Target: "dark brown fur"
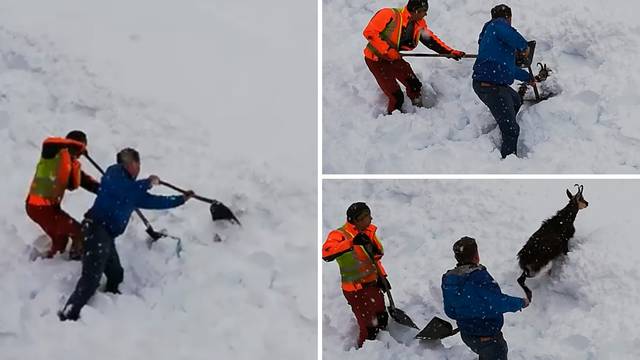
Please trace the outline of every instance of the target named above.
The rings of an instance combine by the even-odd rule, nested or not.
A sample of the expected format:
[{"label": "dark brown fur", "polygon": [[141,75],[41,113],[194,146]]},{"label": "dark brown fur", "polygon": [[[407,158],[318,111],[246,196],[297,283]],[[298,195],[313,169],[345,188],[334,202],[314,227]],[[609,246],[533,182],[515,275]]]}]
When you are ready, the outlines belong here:
[{"label": "dark brown fur", "polygon": [[524,276],[529,277],[533,277],[547,264],[561,255],[566,255],[569,250],[569,241],[573,236],[575,232],[574,221],[579,210],[588,206],[588,202],[583,198],[582,193],[583,188],[580,184],[578,193],[572,195],[567,189],[567,195],[570,199],[569,203],[552,217],[544,221],[541,226],[529,239],[518,254],[519,264]]}]

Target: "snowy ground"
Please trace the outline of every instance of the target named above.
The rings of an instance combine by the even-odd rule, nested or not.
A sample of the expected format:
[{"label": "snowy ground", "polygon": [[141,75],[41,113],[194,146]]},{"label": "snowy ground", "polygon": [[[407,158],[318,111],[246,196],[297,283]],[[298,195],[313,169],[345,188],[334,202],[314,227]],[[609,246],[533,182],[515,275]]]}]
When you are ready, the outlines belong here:
[{"label": "snowy ground", "polygon": [[[429,181],[326,181],[323,186],[323,235],[344,223],[346,206],[355,201],[365,201],[372,207],[373,222],[378,226],[385,252],[383,261],[391,282],[396,306],[405,310],[421,328],[434,316],[445,318],[440,287],[441,275],[455,265],[451,248],[453,242],[465,235],[477,238],[481,260],[506,293],[516,296],[525,296],[515,281],[520,273],[515,255],[540,223],[567,204],[566,187],[575,193],[574,181],[564,180]],[[600,359],[636,359],[640,357],[640,338],[636,330],[640,317],[637,305],[640,300],[640,271],[637,267],[638,252],[636,215],[640,209],[637,199],[640,192],[640,181],[579,181],[584,187],[584,196],[590,206],[579,213],[575,222],[576,232],[568,257],[551,268],[551,273],[527,282],[533,291],[533,304],[522,312],[506,314],[503,331],[508,342],[510,359]],[[393,323],[390,332],[382,332],[376,341],[368,341],[360,351],[354,349],[358,326],[340,290],[338,266],[334,263],[323,264],[323,350],[325,359],[450,359],[471,360],[477,358],[462,342],[458,335],[444,340],[441,344],[427,345],[409,339],[418,332]]]},{"label": "snowy ground", "polygon": [[[386,108],[386,99],[364,63],[362,50],[366,44],[362,31],[373,14],[380,8],[405,5],[405,1],[371,0],[323,0],[323,168],[325,173],[627,173],[640,170],[640,126],[634,115],[640,110],[639,73],[636,69],[640,58],[640,25],[634,15],[640,10],[638,3],[624,0],[613,0],[606,3],[594,0],[540,1],[514,0],[508,3],[514,11],[513,24],[526,38],[538,41],[535,60],[547,63],[555,72],[545,85],[560,91],[560,95],[534,106],[522,109],[518,121],[521,127],[518,158],[499,159],[500,132],[485,105],[480,102],[471,87],[472,58],[458,62],[445,59],[409,59],[424,87],[423,95],[433,107],[418,109],[406,104],[407,114],[382,115]],[[432,30],[451,46],[472,53],[477,53],[477,37],[484,23],[490,18],[489,11],[497,2],[484,0],[445,0],[432,3],[426,20]],[[421,44],[415,52],[432,52]]]},{"label": "snowy ground", "polygon": [[[316,358],[316,266],[316,248],[312,239],[316,226],[316,107],[315,4],[284,0],[269,3],[191,0],[179,2],[66,0],[55,2],[25,0],[0,2],[0,143],[4,206],[0,207],[0,305],[0,351],[2,359],[197,359]],[[117,149],[134,146],[142,153],[142,176],[157,174],[163,179],[223,201],[239,214],[243,228],[211,223],[207,205],[193,200],[177,210],[145,212],[157,230],[164,228],[183,239],[183,257],[175,258],[173,240],[163,239],[151,250],[146,249],[144,227],[135,216],[117,244],[126,274],[120,297],[98,293],[84,310],[78,323],[59,323],[55,314],[73,290],[80,272],[80,264],[59,258],[29,263],[26,248],[42,231],[24,213],[24,199],[39,156],[40,143],[47,135],[63,136],[76,127],[88,133],[90,154],[105,167],[113,163]],[[62,206],[79,219],[93,201],[93,196],[80,190],[67,195]],[[90,164],[83,160],[84,169],[97,176]],[[219,244],[212,241],[216,232],[225,240]],[[171,190],[158,188],[152,192],[170,194]]]}]

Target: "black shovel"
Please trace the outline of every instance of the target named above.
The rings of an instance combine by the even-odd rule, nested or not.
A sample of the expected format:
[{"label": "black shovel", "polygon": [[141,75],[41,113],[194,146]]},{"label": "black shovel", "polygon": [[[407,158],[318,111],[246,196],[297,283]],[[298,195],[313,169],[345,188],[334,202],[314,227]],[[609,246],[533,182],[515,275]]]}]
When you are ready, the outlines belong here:
[{"label": "black shovel", "polygon": [[[212,221],[223,220],[227,220],[240,226],[242,225],[237,218],[229,208],[222,203],[216,200],[207,198],[194,193],[193,198],[210,204],[210,210]],[[187,194],[187,191],[169,183],[160,180],[160,184],[161,184],[170,188],[183,194]]]},{"label": "black shovel", "polygon": [[409,317],[403,310],[396,308],[389,288],[387,282],[382,279],[381,278],[385,294],[386,293],[389,300],[389,305],[387,308],[390,315],[396,322],[402,325],[414,328],[419,329],[418,327]]},{"label": "black shovel", "polygon": [[459,328],[454,329],[451,323],[438,317],[434,317],[425,327],[423,330],[418,333],[415,337],[416,339],[425,340],[439,340],[456,334],[459,332]]}]

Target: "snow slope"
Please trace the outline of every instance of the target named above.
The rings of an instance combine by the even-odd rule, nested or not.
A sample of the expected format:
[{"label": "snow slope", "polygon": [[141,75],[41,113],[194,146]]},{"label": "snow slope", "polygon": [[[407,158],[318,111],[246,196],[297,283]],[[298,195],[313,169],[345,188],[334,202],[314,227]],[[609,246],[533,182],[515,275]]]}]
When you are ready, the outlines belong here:
[{"label": "snow slope", "polygon": [[[323,167],[325,173],[630,173],[640,169],[640,128],[635,115],[640,110],[639,73],[635,69],[640,58],[640,25],[634,16],[640,8],[637,2],[614,0],[604,3],[596,0],[538,1],[514,0],[508,3],[514,9],[513,24],[526,38],[538,41],[535,60],[547,63],[555,72],[544,86],[560,91],[560,95],[532,107],[524,107],[517,118],[521,128],[519,142],[519,158],[511,157],[501,162],[499,148],[501,141],[499,130],[485,105],[481,103],[471,88],[472,58],[458,62],[446,59],[409,59],[414,70],[423,83],[423,95],[433,107],[416,109],[405,101],[407,113],[384,116],[387,101],[364,63],[362,51],[366,43],[361,31],[379,8],[405,5],[404,1],[370,0],[323,0]],[[490,17],[489,10],[498,2],[482,0],[444,0],[431,3],[426,19],[431,29],[448,44],[469,53],[477,53],[477,37],[483,25]],[[432,52],[421,44],[415,52]]]},{"label": "snow slope", "polygon": [[[314,241],[300,242],[316,230],[315,70],[314,26],[300,27],[315,22],[315,6],[296,1],[256,2],[211,2],[194,0],[178,2],[135,1],[47,1],[25,0],[0,2],[0,145],[4,204],[0,208],[0,305],[0,351],[2,359],[197,359],[316,358],[316,267],[307,265],[317,260]],[[80,273],[80,264],[59,259],[28,262],[27,248],[42,232],[24,213],[24,200],[39,154],[40,142],[48,135],[63,135],[75,127],[87,131],[91,156],[105,167],[113,163],[118,149],[132,145],[142,153],[142,177],[153,173],[168,181],[225,202],[240,216],[243,228],[211,223],[207,205],[191,199],[184,207],[168,211],[144,211],[154,226],[182,237],[184,250],[181,258],[175,257],[173,239],[162,239],[149,251],[142,223],[134,216],[126,232],[116,240],[126,275],[120,297],[99,292],[84,309],[78,323],[59,323],[55,314],[72,291]],[[66,195],[62,206],[79,219],[91,204],[94,196],[81,190]],[[284,42],[259,29],[267,28],[276,33],[292,34]],[[301,51],[301,55],[284,63],[279,53]],[[98,173],[85,160],[82,166],[96,177]],[[173,194],[170,189],[154,188],[153,193]],[[216,232],[224,241],[213,242]]]},{"label": "snow slope", "polygon": [[[477,239],[481,261],[508,295],[525,296],[516,282],[519,272],[516,254],[531,234],[537,230],[543,221],[567,204],[566,187],[575,192],[573,180],[517,180],[373,181],[326,181],[323,186],[323,235],[343,223],[347,206],[356,200],[369,203],[385,250],[383,262],[388,273],[396,306],[406,311],[421,328],[434,316],[447,319],[443,309],[440,285],[442,273],[455,266],[451,245],[461,236],[471,236]],[[638,252],[636,215],[640,209],[636,199],[640,191],[640,181],[605,181],[576,181],[584,185],[584,195],[590,206],[578,213],[575,223],[576,231],[568,256],[551,267],[551,273],[526,281],[533,291],[533,304],[521,312],[506,314],[503,331],[509,346],[509,359],[600,359],[638,359],[640,338],[636,329],[640,316],[637,305],[640,300],[640,272],[637,267]],[[389,332],[381,332],[377,341],[367,341],[362,349],[354,350],[358,327],[340,289],[338,266],[334,263],[323,264],[323,350],[325,359],[451,359],[470,360],[478,358],[462,342],[458,335],[443,340],[441,344],[425,344],[409,340],[418,332],[392,323]]]}]

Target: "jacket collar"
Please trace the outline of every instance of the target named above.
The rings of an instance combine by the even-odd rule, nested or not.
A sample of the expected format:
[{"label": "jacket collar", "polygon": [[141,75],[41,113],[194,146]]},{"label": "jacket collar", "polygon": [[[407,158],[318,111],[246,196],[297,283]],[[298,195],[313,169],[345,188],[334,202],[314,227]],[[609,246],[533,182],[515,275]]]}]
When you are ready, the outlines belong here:
[{"label": "jacket collar", "polygon": [[[350,234],[354,236],[358,234],[359,232],[357,228],[352,224],[348,222],[347,221],[344,225],[344,229]],[[364,232],[367,233],[374,233],[377,229],[376,225],[370,224]]]},{"label": "jacket collar", "polygon": [[507,25],[509,25],[509,24],[507,20],[508,19],[502,18],[504,17],[501,17],[491,20],[491,22],[501,22]]},{"label": "jacket collar", "polygon": [[475,271],[482,270],[486,270],[486,269],[483,265],[479,264],[460,264],[462,265],[458,265],[453,269],[447,271],[446,275],[451,275],[464,276],[469,274]]},{"label": "jacket collar", "polygon": [[410,20],[410,13],[407,8],[408,7],[404,6],[401,11],[401,14],[400,14],[403,20],[403,24],[407,24]]}]

